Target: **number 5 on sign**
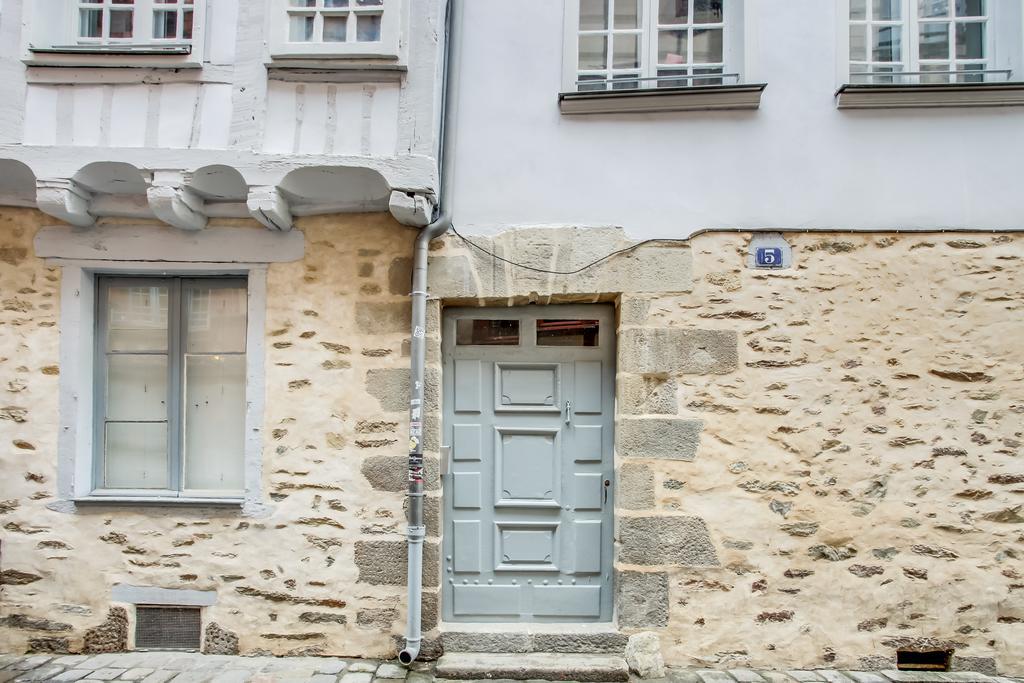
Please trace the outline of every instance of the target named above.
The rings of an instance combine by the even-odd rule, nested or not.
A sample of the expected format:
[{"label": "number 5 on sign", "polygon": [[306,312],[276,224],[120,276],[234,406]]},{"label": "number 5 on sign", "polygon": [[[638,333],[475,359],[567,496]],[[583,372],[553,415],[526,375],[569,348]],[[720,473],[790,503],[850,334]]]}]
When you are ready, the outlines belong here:
[{"label": "number 5 on sign", "polygon": [[755,264],[760,267],[779,267],[783,265],[782,253],[782,249],[777,247],[757,247],[755,254]]}]

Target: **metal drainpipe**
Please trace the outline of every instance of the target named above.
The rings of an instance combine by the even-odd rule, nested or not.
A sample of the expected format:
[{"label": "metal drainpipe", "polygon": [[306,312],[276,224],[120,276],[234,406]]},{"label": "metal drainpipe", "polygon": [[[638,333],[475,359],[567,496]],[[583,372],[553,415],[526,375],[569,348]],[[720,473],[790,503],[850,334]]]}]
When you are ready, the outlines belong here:
[{"label": "metal drainpipe", "polygon": [[441,126],[439,136],[439,175],[438,214],[435,220],[421,230],[416,240],[413,254],[412,301],[412,319],[410,349],[410,401],[409,410],[410,432],[408,466],[408,492],[407,535],[408,553],[407,582],[408,586],[406,640],[405,648],[399,653],[399,661],[404,665],[410,665],[419,654],[422,637],[421,627],[422,567],[423,544],[426,530],[423,519],[424,476],[422,427],[428,406],[424,405],[425,348],[429,242],[445,233],[451,225],[450,216],[446,209],[447,183],[450,175],[446,168],[450,162],[447,130],[449,123],[448,108],[453,12],[455,0],[445,2],[445,48],[442,70]]}]

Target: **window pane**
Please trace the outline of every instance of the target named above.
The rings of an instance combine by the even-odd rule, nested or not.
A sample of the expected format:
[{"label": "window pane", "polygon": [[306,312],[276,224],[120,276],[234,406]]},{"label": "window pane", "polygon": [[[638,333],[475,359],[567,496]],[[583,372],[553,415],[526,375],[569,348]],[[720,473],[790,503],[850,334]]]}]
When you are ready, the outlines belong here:
[{"label": "window pane", "polygon": [[[978,73],[980,74],[961,74],[957,76],[957,82],[968,82],[977,83],[984,82],[984,74]],[[963,72],[979,71],[984,70],[985,66],[984,64],[969,64],[965,65],[958,65],[957,70]]]},{"label": "window pane", "polygon": [[112,0],[112,4],[130,5],[134,4],[135,0]]},{"label": "window pane", "polygon": [[956,16],[961,17],[971,17],[984,16],[985,13],[984,0],[956,0]]},{"label": "window pane", "polygon": [[243,490],[243,465],[245,409],[245,356],[240,355],[216,356],[185,356],[184,489]]},{"label": "window pane", "polygon": [[294,7],[316,7],[316,0],[290,0],[290,5]]},{"label": "window pane", "polygon": [[879,62],[897,62],[901,60],[902,47],[901,42],[902,29],[898,26],[873,27],[872,61]]},{"label": "window pane", "polygon": [[[601,75],[579,75],[577,80],[582,82],[577,85],[578,91],[598,91],[606,89],[605,82],[605,76]],[[592,81],[595,83],[583,83]]]},{"label": "window pane", "polygon": [[866,61],[867,57],[867,25],[850,25],[850,39],[849,43],[850,51],[850,59],[856,61]]},{"label": "window pane", "polygon": [[644,82],[637,80],[641,77],[639,73],[629,73],[625,74],[617,74],[612,77],[612,90],[621,90],[634,89],[643,86]]},{"label": "window pane", "polygon": [[167,419],[167,380],[168,376],[167,357],[163,355],[109,355],[107,359],[106,416],[108,420],[119,421],[163,421]]},{"label": "window pane", "polygon": [[923,18],[941,17],[945,17],[949,15],[949,4],[948,0],[919,0],[918,4],[919,12],[919,16]]},{"label": "window pane", "polygon": [[615,0],[614,11],[615,16],[614,25],[616,29],[633,29],[638,28],[640,15],[639,4],[639,0]]},{"label": "window pane", "polygon": [[689,14],[688,12],[689,0],[660,0],[659,5],[659,23],[664,24],[685,24],[689,22]]},{"label": "window pane", "polygon": [[357,29],[356,40],[359,42],[373,42],[380,41],[381,37],[381,15],[376,14],[370,15],[357,15]]},{"label": "window pane", "polygon": [[632,34],[616,34],[613,38],[613,66],[617,69],[630,69],[639,67],[639,36]]},{"label": "window pane", "polygon": [[314,21],[313,15],[292,15],[289,20],[290,25],[289,32],[289,40],[292,42],[309,42],[313,41]]},{"label": "window pane", "polygon": [[[689,85],[689,79],[666,79],[657,81],[658,87],[685,87]],[[660,78],[676,75],[686,75],[688,70],[670,69],[659,69],[657,73]]]},{"label": "window pane", "polygon": [[356,4],[359,6],[383,6],[383,0],[357,0]]},{"label": "window pane", "polygon": [[688,43],[688,32],[684,30],[682,31],[660,31],[658,38],[658,64],[683,64],[687,63]]},{"label": "window pane", "polygon": [[921,24],[920,29],[919,59],[946,59],[950,58],[949,33],[949,24],[945,22]]},{"label": "window pane", "polygon": [[866,20],[866,0],[850,0],[850,20]]},{"label": "window pane", "polygon": [[580,36],[579,41],[579,69],[603,69],[607,67],[607,38],[604,36]]},{"label": "window pane", "polygon": [[346,14],[339,16],[323,16],[323,42],[345,42],[347,39],[347,24],[348,18]]},{"label": "window pane", "polygon": [[193,29],[193,10],[183,10],[183,23],[182,38],[189,41],[192,37]]},{"label": "window pane", "polygon": [[693,32],[693,63],[717,63],[723,61],[723,31],[720,29],[695,29]]},{"label": "window pane", "polygon": [[934,71],[943,73],[934,75],[922,75],[919,81],[924,84],[947,83],[951,79],[947,72],[951,69],[948,63],[943,64],[929,64],[921,65],[920,69],[924,72],[929,72]]},{"label": "window pane", "polygon": [[98,38],[102,37],[103,23],[103,11],[99,9],[84,9],[80,11],[80,24],[79,33],[80,37],[91,38]]},{"label": "window pane", "polygon": [[187,317],[187,338],[185,349],[187,353],[211,353],[244,352],[246,347],[247,297],[243,286],[210,286],[196,283],[185,286],[185,313]]},{"label": "window pane", "polygon": [[177,37],[177,10],[170,11],[158,11],[154,12],[154,18],[153,35],[154,39],[173,39]]},{"label": "window pane", "polygon": [[167,331],[168,291],[166,286],[133,286],[111,286],[108,290],[108,328],[107,351],[165,351],[167,347]]},{"label": "window pane", "polygon": [[872,0],[872,10],[873,14],[872,19],[876,21],[884,21],[899,20],[901,16],[901,8],[902,0]]},{"label": "window pane", "polygon": [[985,25],[981,22],[972,22],[970,23],[957,23],[955,28],[956,48],[956,58],[961,59],[984,59],[984,35]]},{"label": "window pane", "polygon": [[456,345],[519,345],[519,320],[459,319],[456,322]]},{"label": "window pane", "polygon": [[[723,85],[723,79],[719,77],[717,78],[699,78],[693,79],[692,84],[697,86],[704,85]],[[720,66],[715,68],[698,68],[694,69],[694,75],[706,74],[717,75],[723,74],[723,70]]]},{"label": "window pane", "polygon": [[537,320],[537,346],[567,346],[594,347],[598,346],[599,328],[599,321],[595,320]]},{"label": "window pane", "polygon": [[109,19],[110,23],[109,38],[131,38],[133,34],[133,11],[129,10],[121,10],[117,11],[110,11]]},{"label": "window pane", "polygon": [[103,486],[107,488],[154,488],[159,489],[168,487],[167,427],[165,423],[113,423],[106,424]]},{"label": "window pane", "polygon": [[579,26],[580,30],[600,30],[607,29],[608,25],[608,13],[607,0],[580,0],[580,5]]},{"label": "window pane", "polygon": [[330,8],[344,7],[348,7],[348,0],[325,0],[324,6]]},{"label": "window pane", "polygon": [[724,0],[694,0],[694,23],[719,23],[723,21],[723,4]]}]

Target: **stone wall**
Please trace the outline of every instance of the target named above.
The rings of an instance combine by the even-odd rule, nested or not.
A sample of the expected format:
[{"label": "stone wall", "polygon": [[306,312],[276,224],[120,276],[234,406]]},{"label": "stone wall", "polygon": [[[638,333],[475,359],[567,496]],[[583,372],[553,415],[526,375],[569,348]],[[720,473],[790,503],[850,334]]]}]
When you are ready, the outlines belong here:
[{"label": "stone wall", "polygon": [[[771,272],[745,269],[747,234],[706,234],[685,243],[655,243],[602,263],[585,279],[515,270],[450,237],[434,259],[433,294],[462,302],[618,300],[616,605],[618,625],[626,631],[655,629],[668,661],[677,665],[783,667],[871,667],[892,665],[897,648],[955,648],[955,667],[1018,672],[1024,664],[1024,564],[1024,468],[1020,461],[1024,407],[1022,237],[1006,235],[905,234],[790,234],[796,268]],[[621,232],[529,229],[472,240],[490,251],[535,267],[566,271],[629,243]]]},{"label": "stone wall", "polygon": [[[450,235],[432,246],[427,403],[437,405],[439,374],[438,304],[616,301],[619,319],[616,430],[616,619],[623,631],[656,630],[669,664],[772,667],[888,665],[899,647],[954,647],[957,666],[1018,672],[1024,664],[1024,569],[1024,467],[1020,466],[1024,396],[1021,236],[979,234],[790,235],[797,267],[770,273],[744,269],[746,234],[707,234],[686,242],[649,244],[572,276],[539,274],[495,261]],[[404,623],[404,519],[409,257],[415,233],[382,214],[302,218],[307,248],[304,261],[270,266],[268,275],[264,495],[271,511],[258,519],[230,509],[80,507],[73,515],[50,510],[56,491],[59,272],[32,256],[32,235],[46,220],[33,210],[2,210],[0,217],[0,500],[2,595],[0,650],[80,651],[89,642],[118,643],[123,623],[109,592],[113,583],[217,591],[217,603],[205,610],[204,626],[210,651],[389,656]],[[571,271],[632,242],[619,230],[529,229],[473,240],[490,250],[540,268]],[[425,629],[437,624],[439,511],[436,449],[439,423],[437,411],[427,416],[428,474]],[[427,655],[438,652],[435,630],[424,643]]]},{"label": "stone wall", "polygon": [[[407,418],[410,255],[416,231],[396,224],[388,214],[352,215],[300,219],[307,246],[304,261],[269,266],[267,285],[265,442],[263,454],[263,496],[271,511],[258,519],[231,508],[84,507],[69,515],[46,507],[56,500],[59,333],[57,327],[60,269],[49,267],[33,255],[32,240],[37,228],[52,221],[32,210],[0,210],[0,456],[0,515],[3,573],[0,650],[77,650],[121,647],[123,621],[110,622],[112,584],[217,591],[217,603],[203,611],[207,650],[214,652],[238,651],[387,657],[395,653],[393,637],[404,628],[404,501]],[[427,503],[430,526],[426,547],[427,612],[436,611],[438,506],[434,496]],[[430,467],[432,494],[438,494],[435,433]],[[438,348],[436,305],[430,340]]]}]

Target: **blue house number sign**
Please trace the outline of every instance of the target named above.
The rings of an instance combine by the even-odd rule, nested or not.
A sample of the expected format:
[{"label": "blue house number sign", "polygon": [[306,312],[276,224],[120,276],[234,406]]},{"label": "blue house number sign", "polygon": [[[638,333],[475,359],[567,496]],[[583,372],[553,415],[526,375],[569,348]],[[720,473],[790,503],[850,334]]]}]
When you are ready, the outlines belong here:
[{"label": "blue house number sign", "polygon": [[768,268],[774,268],[783,267],[783,256],[782,249],[778,247],[757,247],[755,251],[755,263],[757,267]]}]

